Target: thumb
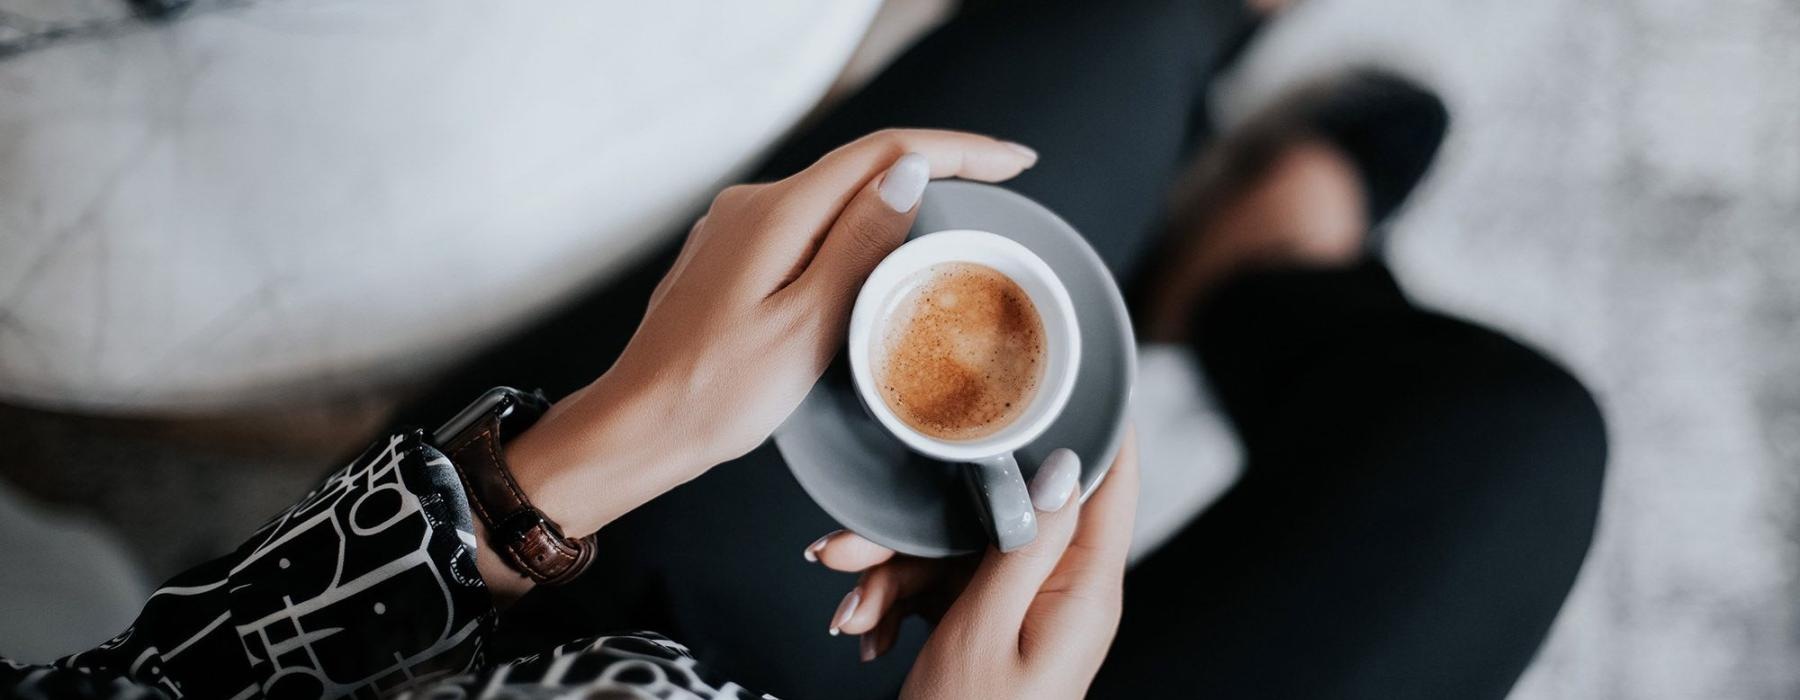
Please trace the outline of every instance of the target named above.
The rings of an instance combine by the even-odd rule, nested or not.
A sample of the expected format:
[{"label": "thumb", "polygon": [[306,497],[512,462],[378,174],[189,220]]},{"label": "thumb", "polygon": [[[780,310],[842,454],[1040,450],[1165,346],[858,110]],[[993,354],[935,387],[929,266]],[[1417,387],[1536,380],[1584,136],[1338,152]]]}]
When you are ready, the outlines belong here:
[{"label": "thumb", "polygon": [[1020,549],[1004,554],[990,547],[950,614],[957,614],[956,608],[966,608],[962,613],[979,616],[973,623],[1016,638],[1033,601],[1062,558],[1076,529],[1079,507],[1075,492],[1079,485],[1080,461],[1076,454],[1065,448],[1052,452],[1035,475],[1029,488],[1034,507],[1038,510],[1038,536],[1032,543]]},{"label": "thumb", "polygon": [[835,318],[846,314],[857,290],[876,265],[903,242],[916,214],[917,205],[930,178],[930,162],[923,154],[907,153],[895,161],[882,175],[863,187],[845,207],[827,233],[818,252],[791,288],[800,288],[807,297],[835,305],[826,317]]}]

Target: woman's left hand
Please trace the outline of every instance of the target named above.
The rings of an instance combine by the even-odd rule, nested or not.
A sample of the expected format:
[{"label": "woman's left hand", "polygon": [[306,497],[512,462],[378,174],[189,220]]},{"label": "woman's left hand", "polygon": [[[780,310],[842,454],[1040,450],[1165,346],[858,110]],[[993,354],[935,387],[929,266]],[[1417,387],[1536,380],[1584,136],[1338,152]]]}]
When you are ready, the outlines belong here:
[{"label": "woman's left hand", "polygon": [[1038,539],[1021,550],[1003,554],[991,547],[983,554],[941,559],[903,556],[848,531],[833,532],[807,548],[805,555],[835,570],[862,574],[832,617],[829,632],[861,635],[861,657],[868,662],[893,646],[903,619],[918,614],[934,626],[909,675],[901,698],[1082,698],[1106,655],[1120,618],[1122,583],[1135,517],[1138,472],[1135,434],[1129,429],[1105,481],[1085,504],[1078,503],[1079,459],[1063,449],[1052,453],[1031,481],[1031,494],[1041,524]]},{"label": "woman's left hand", "polygon": [[904,240],[928,178],[952,176],[989,182],[1007,180],[1034,164],[1036,155],[1024,147],[975,134],[929,130],[887,130],[870,135],[833,151],[797,175],[775,182],[726,188],[694,226],[673,267],[654,292],[643,321],[617,363],[596,382],[559,403],[538,424],[507,447],[507,459],[526,494],[571,535],[584,535],[661,493],[758,446],[794,410],[840,348],[857,291],[873,267]]}]

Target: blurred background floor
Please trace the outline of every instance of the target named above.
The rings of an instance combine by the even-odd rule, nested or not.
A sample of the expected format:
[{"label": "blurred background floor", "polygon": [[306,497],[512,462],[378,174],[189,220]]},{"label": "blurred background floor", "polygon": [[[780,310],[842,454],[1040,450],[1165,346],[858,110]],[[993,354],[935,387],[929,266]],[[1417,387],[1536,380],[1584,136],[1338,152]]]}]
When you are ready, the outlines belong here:
[{"label": "blurred background floor", "polygon": [[[1800,56],[1800,4],[1777,0],[1701,3],[1667,0],[1573,3],[1539,0],[1396,3],[1373,0],[1308,0],[1271,30],[1217,95],[1226,122],[1299,77],[1355,60],[1398,67],[1441,89],[1456,119],[1438,166],[1396,227],[1392,261],[1405,286],[1421,300],[1517,335],[1563,360],[1598,393],[1609,423],[1613,454],[1598,541],[1575,592],[1539,659],[1515,693],[1517,698],[1800,698],[1800,331]],[[326,408],[300,408],[198,422],[75,418],[0,407],[0,474],[29,494],[107,522],[153,578],[219,552],[306,487],[325,466],[320,450],[379,423],[386,404],[379,391]],[[1143,534],[1151,540],[1225,483],[1237,454],[1215,412],[1167,383],[1146,379],[1136,401],[1145,414],[1147,493],[1163,502]],[[890,7],[869,43],[892,46],[912,17],[928,22],[932,11]],[[1193,377],[1182,361],[1152,349],[1145,376]],[[1185,455],[1207,455],[1207,469],[1188,469]],[[278,441],[255,426],[289,427]]]}]

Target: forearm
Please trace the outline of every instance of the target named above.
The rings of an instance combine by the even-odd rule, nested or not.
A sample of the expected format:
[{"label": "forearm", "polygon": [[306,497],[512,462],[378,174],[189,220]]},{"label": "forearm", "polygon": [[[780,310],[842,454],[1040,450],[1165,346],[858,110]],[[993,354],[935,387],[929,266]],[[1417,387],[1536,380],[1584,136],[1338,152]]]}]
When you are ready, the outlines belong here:
[{"label": "forearm", "polygon": [[[640,633],[572,642],[531,657],[495,666],[477,663],[495,618],[486,579],[496,580],[495,569],[473,557],[490,557],[485,545],[470,546],[471,528],[477,526],[451,463],[417,431],[391,434],[261,529],[233,553],[180,574],[154,593],[131,628],[95,649],[46,665],[22,665],[0,657],[0,697],[315,697],[364,696],[443,697],[481,694],[535,696],[649,695],[678,690],[695,697],[751,698],[757,696],[701,668],[684,647],[658,636]],[[655,495],[634,485],[625,497],[603,499],[611,510]],[[587,403],[568,403],[562,415],[586,409]],[[646,686],[641,674],[657,669]]]},{"label": "forearm", "polygon": [[[556,403],[536,424],[505,446],[507,467],[529,500],[570,537],[583,537],[711,467],[704,441],[694,439],[671,392],[652,382],[611,373]],[[504,562],[488,539],[486,528],[477,521],[480,571],[500,604],[504,605],[528,591],[534,583]]]},{"label": "forearm", "polygon": [[[469,672],[493,619],[494,604],[508,602],[529,590],[531,583],[498,558],[449,461],[417,431],[389,435],[256,533],[235,552],[176,577],[155,593],[132,628],[103,646],[47,666],[17,666],[0,659],[0,697],[49,690],[80,696],[110,696],[120,689],[175,688],[203,695],[231,696],[253,689],[271,695],[318,693],[308,679],[323,681],[326,690],[399,683],[402,678]],[[541,510],[576,535],[585,535],[710,467],[701,442],[693,440],[660,391],[605,378],[559,403],[532,428],[508,445],[506,454],[520,484]]]},{"label": "forearm", "polygon": [[472,667],[493,620],[493,605],[477,571],[469,539],[471,516],[453,469],[445,458],[415,431],[388,435],[259,530],[233,552],[174,577],[151,596],[131,628],[97,648],[60,660],[52,667],[9,667],[0,674],[0,696],[116,696],[137,689],[159,689],[171,696],[206,697],[335,695],[366,687],[380,692],[404,685],[408,679],[465,672]]}]

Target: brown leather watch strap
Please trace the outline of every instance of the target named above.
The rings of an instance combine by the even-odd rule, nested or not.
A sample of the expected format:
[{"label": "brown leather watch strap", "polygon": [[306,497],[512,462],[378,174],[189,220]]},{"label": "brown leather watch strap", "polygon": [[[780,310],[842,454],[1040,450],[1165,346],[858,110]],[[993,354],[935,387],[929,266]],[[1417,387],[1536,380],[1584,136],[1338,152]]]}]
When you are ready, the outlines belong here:
[{"label": "brown leather watch strap", "polygon": [[558,526],[532,505],[514,480],[504,461],[501,445],[501,410],[497,409],[479,418],[470,428],[455,436],[442,448],[461,477],[474,512],[488,528],[489,540],[507,563],[539,584],[558,585],[569,582],[581,574],[594,560],[596,545],[593,537],[566,538]]}]

